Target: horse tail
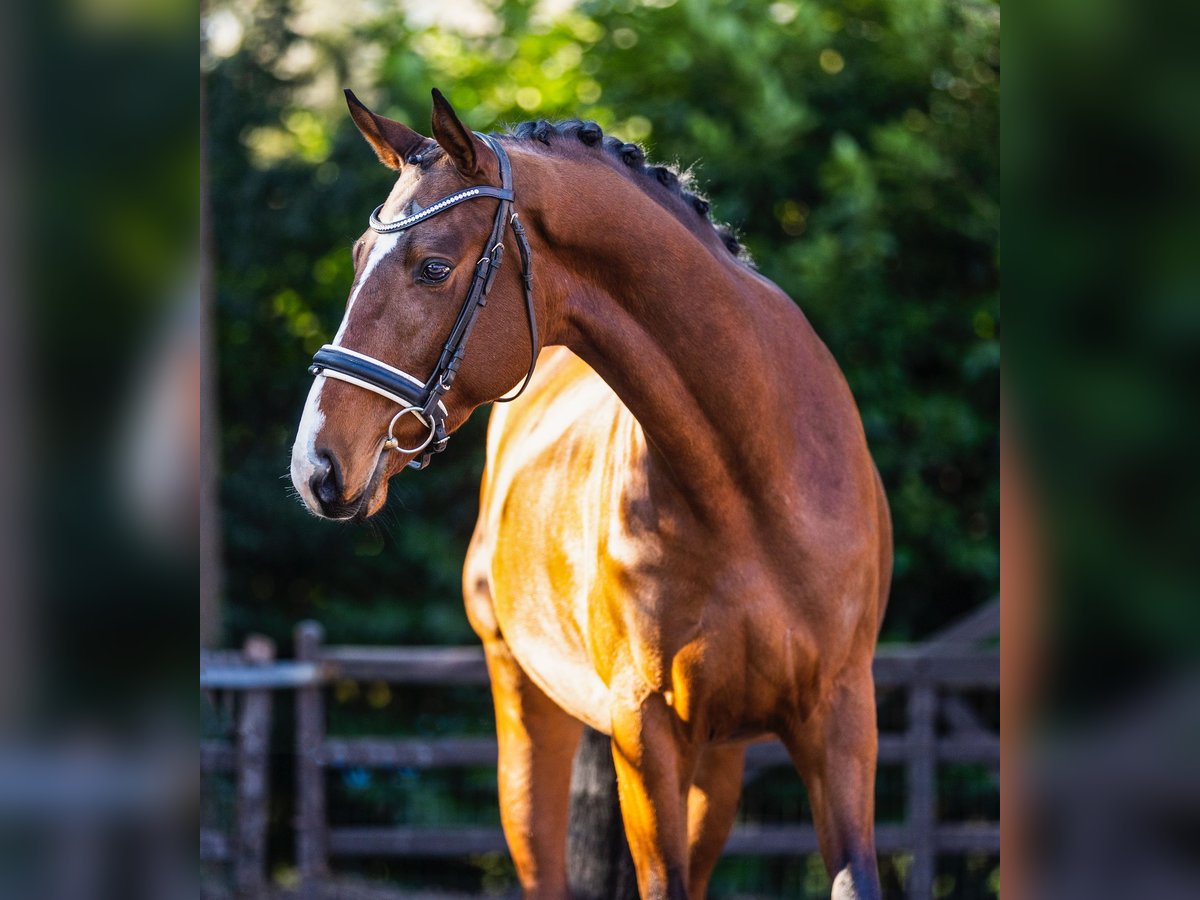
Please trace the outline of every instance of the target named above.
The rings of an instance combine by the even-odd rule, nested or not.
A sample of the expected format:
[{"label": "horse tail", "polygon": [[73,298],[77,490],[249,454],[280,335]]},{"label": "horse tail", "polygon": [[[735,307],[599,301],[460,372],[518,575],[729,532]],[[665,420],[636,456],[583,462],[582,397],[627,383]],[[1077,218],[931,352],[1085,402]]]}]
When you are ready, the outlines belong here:
[{"label": "horse tail", "polygon": [[585,728],[573,765],[567,845],[568,879],[573,900],[638,900],[636,876],[621,817],[610,737],[590,728]]}]

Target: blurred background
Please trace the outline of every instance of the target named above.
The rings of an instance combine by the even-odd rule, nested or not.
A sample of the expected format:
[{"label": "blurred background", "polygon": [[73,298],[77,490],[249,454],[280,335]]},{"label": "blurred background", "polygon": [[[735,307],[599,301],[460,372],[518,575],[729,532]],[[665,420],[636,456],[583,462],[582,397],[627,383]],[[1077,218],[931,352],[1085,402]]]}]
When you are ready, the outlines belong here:
[{"label": "blurred background", "polygon": [[[292,494],[287,476],[290,447],[309,384],[307,360],[336,330],[352,280],[350,246],[393,181],[348,119],[341,90],[349,86],[376,111],[428,132],[431,87],[441,87],[469,126],[486,132],[531,119],[585,117],[624,140],[642,142],[651,160],[689,167],[711,198],[715,217],[732,225],[764,273],[798,301],[847,373],[891,501],[897,539],[895,580],[882,640],[919,641],[995,598],[999,585],[999,7],[991,3],[895,0],[765,2],[761,0],[346,3],[327,0],[231,0],[208,3],[202,18],[206,193],[211,230],[220,506],[220,578],[207,580],[206,629],[213,645],[239,648],[251,633],[266,635],[286,657],[297,621],[317,620],[330,644],[474,644],[460,601],[460,569],[477,508],[486,414],[477,415],[429,471],[397,478],[385,513],[366,527],[316,522]],[[349,766],[327,779],[330,822],[337,824],[490,824],[497,821],[493,771],[426,772]],[[394,690],[382,681],[343,679],[327,695],[328,730],[342,734],[491,734],[491,706],[484,690]],[[416,886],[504,892],[515,883],[504,853],[453,860],[364,861],[359,868],[374,878]],[[818,857],[730,861],[718,873],[713,895],[795,896],[829,894]],[[804,794],[796,775],[775,769],[746,801],[751,822],[805,820]],[[995,771],[965,764],[950,773],[962,818],[999,812]],[[995,896],[996,858],[986,853],[943,871],[938,895]],[[290,759],[273,767],[282,790],[270,811],[278,844],[288,840]],[[904,772],[882,775],[881,805],[892,820],[904,816]],[[276,880],[293,878],[286,851],[272,855]],[[284,709],[275,726],[285,736],[291,726]]]},{"label": "blurred background", "polygon": [[[544,115],[589,115],[660,159],[691,165],[760,262],[802,305],[851,377],[895,511],[900,562],[884,637],[891,649],[928,638],[996,590],[997,4],[974,2],[575,4],[205,4],[197,71],[195,5],[154,0],[0,4],[0,491],[0,897],[194,897],[195,753],[195,583],[199,571],[202,643],[244,656],[294,658],[293,624],[310,615],[335,639],[368,644],[469,642],[455,572],[472,516],[482,418],[426,474],[398,479],[393,506],[374,531],[311,522],[286,495],[287,446],[307,388],[307,355],[335,326],[349,286],[349,244],[390,182],[347,124],[336,90],[350,85],[381,111],[421,127],[436,83],[476,129]],[[1014,897],[1196,896],[1200,807],[1196,476],[1200,342],[1200,80],[1195,3],[1066,0],[1007,4],[1003,180],[1010,322],[1004,368],[1004,881]],[[483,821],[495,816],[486,766],[447,784],[408,765],[329,772],[330,820]],[[480,686],[395,691],[365,677],[327,691],[331,731],[489,735],[491,713]],[[266,855],[275,890],[295,884],[292,691],[278,691],[271,733]],[[385,861],[363,862],[372,886],[411,880],[469,891],[512,886],[501,853],[420,871]],[[806,859],[775,870],[752,865],[720,876],[723,895],[819,893],[822,874]],[[941,793],[965,817],[994,811],[995,780],[974,770]],[[749,818],[805,818],[796,779],[748,799]],[[938,869],[943,895],[995,891],[994,859],[968,872]],[[224,730],[238,715],[204,699],[198,718],[203,738]],[[879,782],[885,825],[909,776],[896,771]],[[208,243],[198,241],[200,147],[207,157]],[[228,804],[236,788],[206,777],[205,796]]]}]

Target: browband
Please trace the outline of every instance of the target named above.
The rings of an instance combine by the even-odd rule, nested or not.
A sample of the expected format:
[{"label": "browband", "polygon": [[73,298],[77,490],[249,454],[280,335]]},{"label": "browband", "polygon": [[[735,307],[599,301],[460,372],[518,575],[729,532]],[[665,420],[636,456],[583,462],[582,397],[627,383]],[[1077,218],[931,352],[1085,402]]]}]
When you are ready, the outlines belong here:
[{"label": "browband", "polygon": [[384,204],[377,207],[371,214],[369,218],[370,227],[378,233],[386,234],[402,231],[453,206],[466,200],[478,198],[494,198],[511,202],[514,198],[513,190],[482,185],[469,188],[448,196],[427,208],[402,219],[386,223],[378,218]]}]

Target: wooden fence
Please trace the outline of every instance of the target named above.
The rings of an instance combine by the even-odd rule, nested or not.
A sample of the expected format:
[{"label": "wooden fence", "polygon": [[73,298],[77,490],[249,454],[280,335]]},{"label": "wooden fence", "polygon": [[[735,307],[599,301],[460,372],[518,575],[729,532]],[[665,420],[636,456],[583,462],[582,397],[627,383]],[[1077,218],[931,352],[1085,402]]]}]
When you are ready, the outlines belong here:
[{"label": "wooden fence", "polygon": [[[244,692],[235,748],[202,747],[202,766],[209,771],[233,766],[237,773],[237,831],[233,851],[224,837],[202,833],[202,858],[233,859],[236,885],[246,897],[262,882],[265,821],[265,743],[259,738],[269,730],[271,689],[295,690],[296,817],[295,856],[303,893],[309,895],[328,874],[332,857],[459,857],[507,849],[498,827],[329,827],[326,814],[325,771],[353,768],[431,768],[496,765],[496,742],[492,737],[336,737],[325,732],[324,686],[343,679],[409,686],[487,685],[488,676],[480,647],[361,647],[325,645],[320,625],[305,621],[295,631],[296,661],[265,664],[262,660],[202,659],[201,688]],[[940,763],[973,763],[999,770],[999,734],[980,722],[959,694],[967,690],[999,691],[999,655],[995,649],[978,649],[977,639],[998,628],[998,606],[988,607],[931,642],[914,646],[883,646],[878,652],[873,667],[878,690],[905,692],[905,729],[880,733],[880,765],[897,764],[906,769],[906,814],[903,823],[877,825],[876,840],[880,854],[911,853],[905,894],[919,898],[931,897],[938,853],[999,852],[999,822],[944,823],[938,821],[937,769]],[[734,827],[725,853],[758,856],[798,855],[817,851],[816,834],[809,824]],[[747,779],[772,766],[790,764],[782,746],[777,742],[752,745],[747,755]]]},{"label": "wooden fence", "polygon": [[224,680],[213,686],[227,689],[224,699],[231,708],[237,700],[233,716],[236,722],[234,739],[214,738],[202,740],[200,747],[201,776],[233,772],[235,781],[235,827],[232,836],[211,828],[202,827],[200,833],[200,859],[231,862],[235,890],[240,897],[260,897],[266,886],[266,841],[268,818],[269,765],[268,760],[272,713],[270,688],[276,687],[278,664],[274,664],[275,644],[266,637],[254,635],[247,639],[241,652],[205,652],[201,658],[201,686],[205,687],[206,672],[224,673]]}]

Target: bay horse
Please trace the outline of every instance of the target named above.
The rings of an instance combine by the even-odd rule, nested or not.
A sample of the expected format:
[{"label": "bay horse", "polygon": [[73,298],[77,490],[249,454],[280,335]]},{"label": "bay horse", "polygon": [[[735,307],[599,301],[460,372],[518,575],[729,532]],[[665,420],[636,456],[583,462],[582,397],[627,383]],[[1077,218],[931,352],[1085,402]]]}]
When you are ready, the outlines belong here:
[{"label": "bay horse", "polygon": [[872,660],[891,578],[891,527],[886,498],[845,376],[794,301],[742,258],[733,236],[710,221],[708,206],[672,168],[646,165],[640,146],[618,142],[592,122],[528,123],[500,136],[472,133],[435,89],[431,138],[374,113],[346,92],[353,121],[397,181],[354,249],[355,280],[337,337],[314,358],[312,384],[292,453],[292,482],[311,511],[326,518],[366,518],[384,505],[389,478],[408,465],[423,466],[475,409],[522,386],[523,400],[492,412],[479,516],[462,577],[467,614],[485,649],[495,707],[502,825],[526,897],[568,897],[565,856],[571,764],[584,723],[610,736],[621,809],[642,898],[701,898],[736,815],[747,743],[777,735],[805,782],[834,898],[878,898],[873,816],[877,736]]}]

